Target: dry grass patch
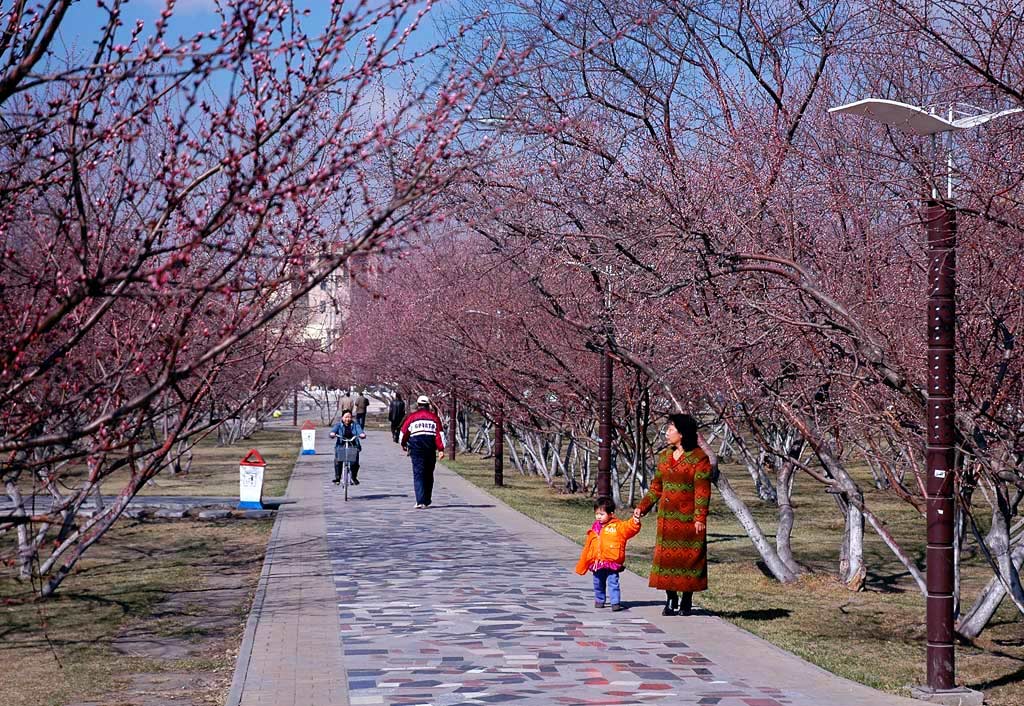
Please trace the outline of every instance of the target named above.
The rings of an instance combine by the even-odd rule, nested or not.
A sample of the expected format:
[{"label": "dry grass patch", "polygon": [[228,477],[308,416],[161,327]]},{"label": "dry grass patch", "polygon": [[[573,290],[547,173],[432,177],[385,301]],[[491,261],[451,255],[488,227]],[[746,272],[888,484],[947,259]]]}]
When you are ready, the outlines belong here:
[{"label": "dry grass patch", "polygon": [[[173,698],[179,704],[222,704],[230,684],[236,654],[273,522],[236,519],[222,522],[180,521],[134,521],[123,518],[81,561],[54,598],[43,603],[34,602],[32,588],[5,575],[0,578],[0,596],[5,597],[0,613],[0,692],[4,706],[66,706],[70,704],[159,704]],[[264,495],[283,495],[300,450],[300,435],[294,430],[270,428],[232,447],[218,447],[212,439],[197,444],[191,474],[176,477],[160,476],[143,490],[143,495],[238,497],[238,460],[251,448],[257,448],[268,463]],[[113,477],[105,486],[112,491],[123,478]]]},{"label": "dry grass patch", "polygon": [[[0,613],[0,658],[5,666],[0,672],[0,688],[5,706],[55,706],[97,700],[105,704],[146,702],[147,695],[156,698],[160,691],[158,674],[175,675],[168,683],[171,692],[179,689],[185,674],[190,684],[206,684],[188,695],[194,704],[222,703],[234,668],[234,659],[272,524],[268,521],[202,522],[128,522],[120,524],[85,558],[55,598],[42,604],[34,602],[28,586],[6,579],[0,581],[0,593],[6,597]],[[138,675],[151,675],[144,681],[146,694],[137,693]]]},{"label": "dry grass patch", "polygon": [[[189,473],[177,475],[163,473],[152,480],[140,491],[139,496],[192,496],[237,497],[239,490],[239,461],[252,449],[257,449],[267,463],[264,480],[264,497],[283,496],[301,446],[299,431],[290,429],[272,428],[262,430],[232,446],[218,446],[214,437],[206,437],[193,448],[193,462]],[[122,487],[127,477],[127,472],[114,473],[104,484],[104,492],[111,492]]]}]

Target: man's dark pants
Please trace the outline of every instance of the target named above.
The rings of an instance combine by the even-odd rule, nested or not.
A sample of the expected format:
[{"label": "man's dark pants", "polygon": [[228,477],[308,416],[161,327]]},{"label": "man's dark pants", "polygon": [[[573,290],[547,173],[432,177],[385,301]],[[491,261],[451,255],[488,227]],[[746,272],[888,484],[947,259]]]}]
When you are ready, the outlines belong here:
[{"label": "man's dark pants", "polygon": [[418,452],[413,450],[409,452],[412,462],[414,487],[417,504],[431,505],[434,477],[434,471],[436,463],[436,451]]},{"label": "man's dark pants", "polygon": [[396,423],[392,422],[391,431],[394,443],[399,443],[399,437],[401,429],[401,423],[400,421]]},{"label": "man's dark pants", "polygon": [[356,420],[359,424],[365,431],[366,425],[366,421],[367,413],[365,412],[355,414]]}]

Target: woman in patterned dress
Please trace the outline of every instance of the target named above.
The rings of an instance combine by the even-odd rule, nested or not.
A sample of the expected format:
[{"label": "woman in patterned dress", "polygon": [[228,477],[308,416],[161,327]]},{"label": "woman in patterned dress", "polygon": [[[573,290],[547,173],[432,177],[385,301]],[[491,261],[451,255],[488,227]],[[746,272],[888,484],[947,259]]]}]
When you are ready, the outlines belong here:
[{"label": "woman in patterned dress", "polygon": [[698,445],[696,421],[690,415],[672,414],[665,431],[665,437],[670,448],[663,453],[648,492],[633,513],[638,520],[657,504],[657,532],[649,586],[667,591],[667,598],[663,615],[690,615],[692,610],[692,593],[707,589],[707,555],[706,525],[711,487],[711,465],[708,456]]}]

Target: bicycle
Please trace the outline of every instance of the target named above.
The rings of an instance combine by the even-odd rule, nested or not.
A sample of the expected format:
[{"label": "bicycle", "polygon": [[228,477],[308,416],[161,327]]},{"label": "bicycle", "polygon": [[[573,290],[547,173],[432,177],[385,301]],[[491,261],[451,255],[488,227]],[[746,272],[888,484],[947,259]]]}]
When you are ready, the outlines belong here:
[{"label": "bicycle", "polygon": [[342,482],[345,502],[348,498],[348,488],[351,483],[351,472],[352,464],[358,462],[359,452],[355,439],[339,439],[336,445],[335,452],[335,463],[342,463]]}]

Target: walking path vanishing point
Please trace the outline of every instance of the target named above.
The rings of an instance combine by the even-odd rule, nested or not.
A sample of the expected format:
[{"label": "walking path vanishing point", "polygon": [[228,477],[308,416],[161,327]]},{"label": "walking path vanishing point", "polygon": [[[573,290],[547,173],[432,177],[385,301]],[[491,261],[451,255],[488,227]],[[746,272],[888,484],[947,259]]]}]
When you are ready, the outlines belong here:
[{"label": "walking path vanishing point", "polygon": [[885,694],[835,676],[713,616],[661,617],[662,593],[646,587],[646,580],[626,571],[622,578],[624,602],[630,609],[617,613],[594,608],[590,578],[573,574],[579,546],[513,510],[439,465],[431,509],[414,510],[410,463],[386,432],[370,432],[364,447],[359,487],[351,488],[348,503],[332,483],[331,443],[324,430],[318,430],[317,456],[300,456],[286,495],[297,503],[280,506],[237,665],[227,705],[324,706],[519,704],[532,706],[566,704],[693,704],[727,706],[912,706],[921,702]]}]

